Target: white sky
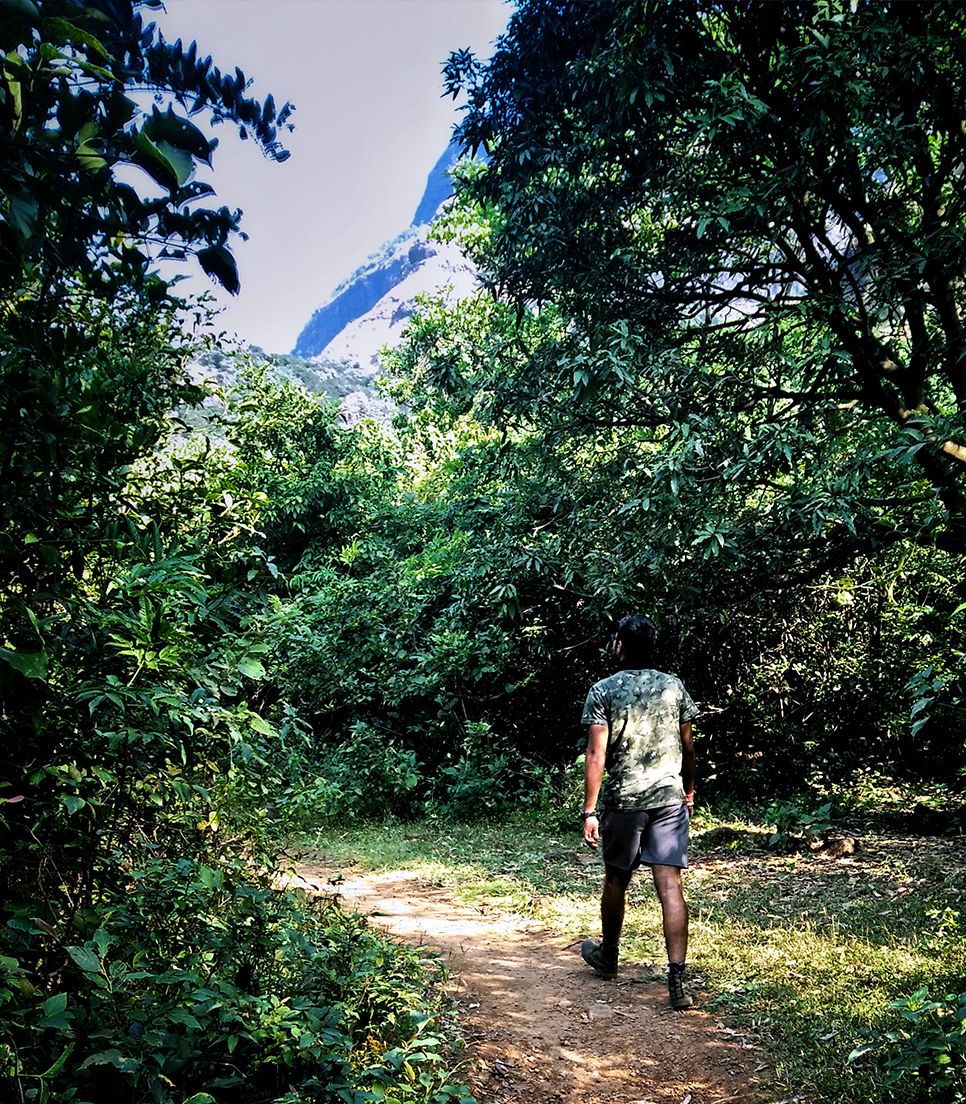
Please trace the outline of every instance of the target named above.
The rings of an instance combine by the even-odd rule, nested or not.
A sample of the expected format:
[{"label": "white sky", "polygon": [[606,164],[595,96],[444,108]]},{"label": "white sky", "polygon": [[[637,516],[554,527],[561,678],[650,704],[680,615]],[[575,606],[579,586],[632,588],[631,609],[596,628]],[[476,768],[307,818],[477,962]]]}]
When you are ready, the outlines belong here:
[{"label": "white sky", "polygon": [[[485,58],[512,11],[502,0],[167,0],[167,12],[156,16],[167,38],[195,39],[223,70],[239,66],[253,82],[252,92],[295,102],[295,131],[284,138],[292,156],[281,165],[266,161],[251,142],[241,142],[226,125],[212,131],[221,141],[213,159],[218,201],[244,210],[243,228],[251,239],[234,243],[243,288],[237,299],[218,293],[226,308],[217,325],[271,352],[289,352],[303,326],[336,286],[375,249],[410,225],[430,170],[446,146],[459,112],[451,99],[442,99],[441,65],[451,50],[468,46]],[[212,287],[189,261],[182,289]]]}]

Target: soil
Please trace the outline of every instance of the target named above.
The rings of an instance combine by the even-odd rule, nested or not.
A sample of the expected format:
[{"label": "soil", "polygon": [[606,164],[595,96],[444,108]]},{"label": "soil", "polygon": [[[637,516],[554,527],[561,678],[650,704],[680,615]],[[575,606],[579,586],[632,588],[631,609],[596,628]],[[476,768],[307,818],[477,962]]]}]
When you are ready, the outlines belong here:
[{"label": "soil", "polygon": [[354,876],[342,866],[343,880],[330,884],[334,871],[317,862],[302,865],[300,883],[310,891],[337,894],[348,908],[365,915],[399,941],[425,946],[444,955],[451,973],[450,990],[467,1047],[467,1081],[480,1104],[680,1104],[758,1104],[765,1096],[769,1070],[754,1042],[702,1007],[700,991],[694,1008],[682,1014],[669,1008],[663,973],[645,964],[622,964],[617,980],[601,980],[581,961],[578,944],[563,945],[557,936],[518,916],[508,916],[495,906],[457,904],[445,888],[431,885],[404,871]]}]

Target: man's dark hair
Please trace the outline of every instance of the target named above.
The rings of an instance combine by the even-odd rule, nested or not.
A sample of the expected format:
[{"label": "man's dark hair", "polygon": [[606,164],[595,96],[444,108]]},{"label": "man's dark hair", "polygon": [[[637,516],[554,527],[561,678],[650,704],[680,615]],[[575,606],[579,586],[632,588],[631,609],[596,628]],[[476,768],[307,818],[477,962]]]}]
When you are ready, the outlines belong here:
[{"label": "man's dark hair", "polygon": [[651,620],[641,614],[633,614],[625,617],[618,623],[617,638],[623,645],[623,664],[632,667],[651,667],[655,663],[659,634],[657,628]]}]

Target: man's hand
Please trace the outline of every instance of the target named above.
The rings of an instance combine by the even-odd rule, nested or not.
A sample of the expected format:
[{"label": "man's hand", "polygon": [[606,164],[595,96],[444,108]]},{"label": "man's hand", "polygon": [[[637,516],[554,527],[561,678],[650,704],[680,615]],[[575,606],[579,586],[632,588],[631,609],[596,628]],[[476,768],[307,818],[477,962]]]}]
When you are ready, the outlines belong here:
[{"label": "man's hand", "polygon": [[599,844],[600,832],[599,818],[595,815],[590,815],[584,819],[583,826],[583,836],[585,844],[592,850],[596,850]]}]

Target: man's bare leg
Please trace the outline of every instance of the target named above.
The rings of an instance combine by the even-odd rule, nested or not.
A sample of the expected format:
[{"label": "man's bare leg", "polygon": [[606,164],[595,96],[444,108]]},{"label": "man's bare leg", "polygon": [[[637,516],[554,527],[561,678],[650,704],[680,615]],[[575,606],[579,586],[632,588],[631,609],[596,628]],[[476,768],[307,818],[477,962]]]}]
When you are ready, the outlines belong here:
[{"label": "man's bare leg", "polygon": [[613,978],[617,974],[619,942],[624,918],[626,889],[632,873],[605,864],[605,877],[601,900],[602,940],[600,944],[588,939],[581,942],[580,953],[584,960],[603,978]]},{"label": "man's bare leg", "polygon": [[655,887],[662,907],[663,927],[668,958],[668,990],[671,1007],[682,1012],[693,1005],[693,999],[684,986],[684,973],[688,942],[688,908],[683,893],[680,868],[655,864],[652,868]]},{"label": "man's bare leg", "polygon": [[602,946],[609,950],[613,947],[615,954],[620,940],[625,910],[626,890],[633,871],[605,865],[605,876],[601,899]]},{"label": "man's bare leg", "polygon": [[663,917],[663,930],[669,962],[684,963],[687,955],[689,910],[683,894],[681,871],[678,867],[662,865],[653,865],[652,871],[656,891],[661,904]]}]

